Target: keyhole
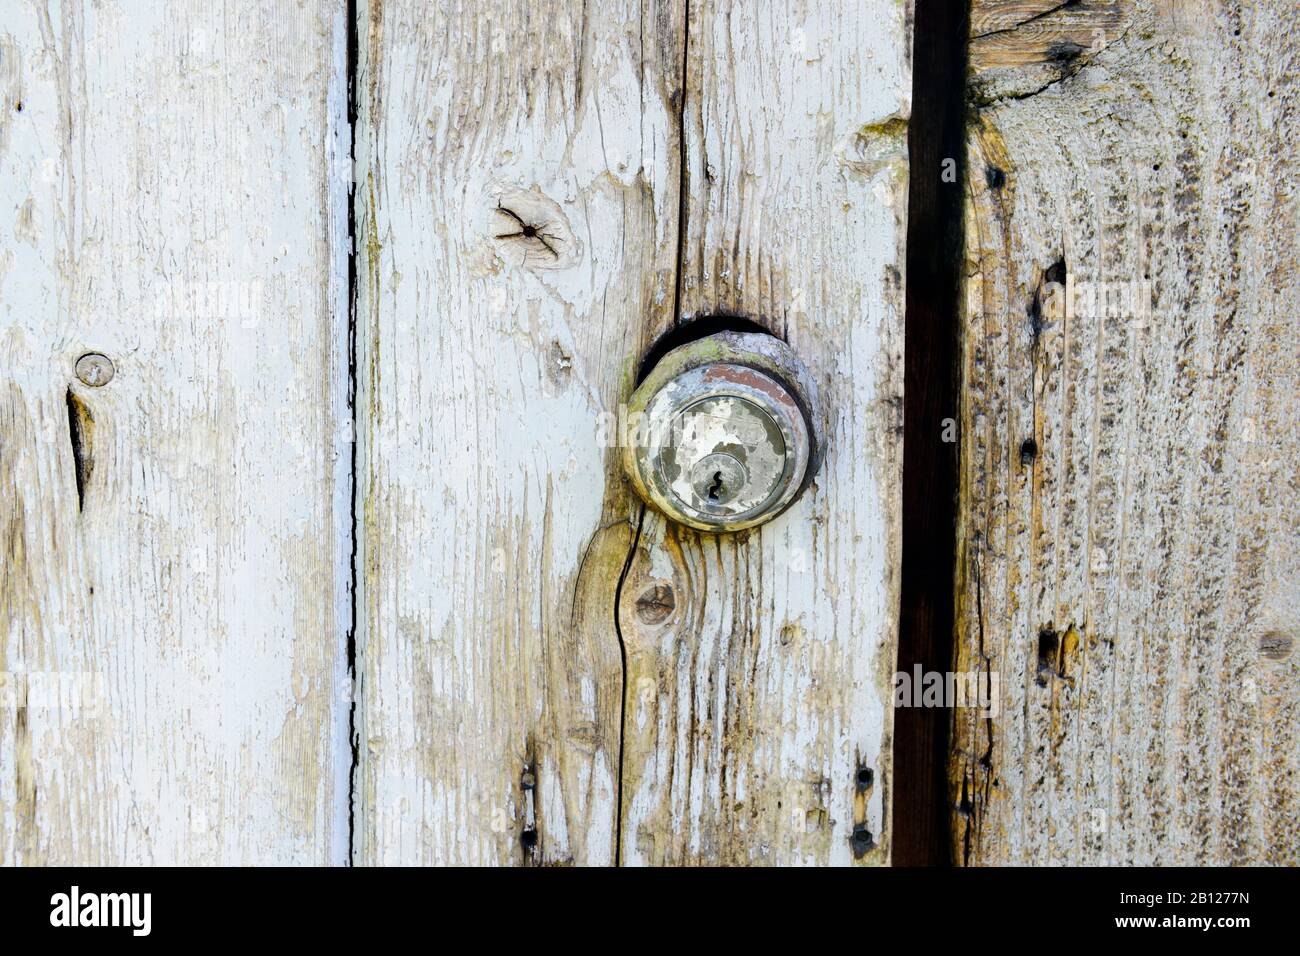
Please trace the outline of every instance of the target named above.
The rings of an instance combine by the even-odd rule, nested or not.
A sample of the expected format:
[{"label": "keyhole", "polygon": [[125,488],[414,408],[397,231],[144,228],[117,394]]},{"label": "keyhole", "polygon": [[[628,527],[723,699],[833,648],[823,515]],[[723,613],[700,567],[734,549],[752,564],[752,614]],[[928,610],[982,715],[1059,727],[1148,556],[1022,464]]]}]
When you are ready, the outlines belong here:
[{"label": "keyhole", "polygon": [[708,490],[708,498],[714,501],[718,500],[719,494],[721,493],[723,485],[721,471],[716,471],[713,476],[712,483]]}]

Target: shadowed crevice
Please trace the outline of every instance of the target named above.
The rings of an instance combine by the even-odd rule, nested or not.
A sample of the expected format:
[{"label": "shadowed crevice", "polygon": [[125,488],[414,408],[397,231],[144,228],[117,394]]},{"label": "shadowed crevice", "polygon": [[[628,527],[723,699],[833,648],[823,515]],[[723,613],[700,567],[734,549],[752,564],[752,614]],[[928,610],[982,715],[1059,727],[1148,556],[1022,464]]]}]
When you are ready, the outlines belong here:
[{"label": "shadowed crevice", "polygon": [[[958,376],[959,342],[959,299],[965,170],[966,71],[970,10],[946,0],[915,0],[913,110],[909,127],[910,188],[909,193],[905,343],[902,560],[898,671],[949,671],[953,667],[958,469],[956,423],[960,415]],[[892,860],[897,865],[948,865],[952,863],[947,785],[947,763],[950,711],[942,708],[899,708],[895,710]]]},{"label": "shadowed crevice", "polygon": [[358,282],[356,203],[355,193],[356,173],[356,125],[358,110],[358,55],[359,51],[358,14],[356,0],[346,0],[347,29],[346,50],[347,114],[349,142],[348,159],[353,172],[348,192],[347,226],[348,236],[348,291],[347,353],[348,363],[347,404],[351,419],[349,511],[350,519],[350,545],[348,594],[350,618],[346,641],[347,673],[351,688],[348,722],[348,738],[351,746],[348,786],[348,831],[347,866],[355,866],[357,781],[360,754],[357,717],[358,684],[357,679],[357,623],[359,503],[358,498],[358,450],[359,440],[357,406],[357,297]]},{"label": "shadowed crevice", "polygon": [[65,398],[68,418],[69,439],[73,461],[79,512],[84,512],[86,492],[94,467],[94,460],[91,447],[91,438],[93,430],[93,417],[86,403],[76,395],[72,389],[68,387]]}]

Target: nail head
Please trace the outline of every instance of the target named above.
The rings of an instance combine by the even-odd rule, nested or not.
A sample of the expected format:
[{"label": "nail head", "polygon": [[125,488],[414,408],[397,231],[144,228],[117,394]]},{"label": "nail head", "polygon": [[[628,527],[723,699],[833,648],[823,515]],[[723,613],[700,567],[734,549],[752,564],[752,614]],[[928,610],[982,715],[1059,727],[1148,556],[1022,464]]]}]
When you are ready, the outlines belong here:
[{"label": "nail head", "polygon": [[115,368],[113,362],[105,355],[98,353],[86,353],[76,361],[74,370],[78,380],[88,387],[101,387],[109,383],[115,377]]}]

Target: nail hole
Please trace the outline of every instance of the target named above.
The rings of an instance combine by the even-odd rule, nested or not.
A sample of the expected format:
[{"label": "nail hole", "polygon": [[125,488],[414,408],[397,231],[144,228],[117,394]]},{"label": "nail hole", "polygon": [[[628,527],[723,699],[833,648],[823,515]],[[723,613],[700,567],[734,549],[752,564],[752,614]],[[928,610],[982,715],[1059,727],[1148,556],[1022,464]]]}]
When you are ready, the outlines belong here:
[{"label": "nail hole", "polygon": [[[552,231],[555,224],[545,220],[534,222],[526,221],[521,213],[498,202],[495,212],[507,222],[506,232],[493,234],[497,240],[522,240],[535,243],[555,260],[560,259],[559,247],[564,243],[561,237]],[[525,250],[524,257],[526,261],[529,250]]]},{"label": "nail hole", "polygon": [[1035,439],[1029,438],[1022,442],[1019,449],[1020,459],[1022,466],[1027,466],[1033,463],[1037,455],[1038,451],[1037,445]]},{"label": "nail hole", "polygon": [[865,825],[859,824],[854,828],[851,839],[851,845],[855,858],[860,858],[876,847],[873,835]]},{"label": "nail hole", "polygon": [[525,851],[531,851],[537,846],[538,840],[538,835],[536,829],[530,828],[522,831],[520,835],[520,841],[521,845]]},{"label": "nail hole", "polygon": [[1046,687],[1049,678],[1057,671],[1060,644],[1059,636],[1055,630],[1050,626],[1039,631],[1037,642],[1037,670],[1036,683],[1041,687]]},{"label": "nail hole", "polygon": [[856,777],[856,783],[859,791],[864,791],[868,789],[872,786],[874,779],[873,771],[867,767],[861,767],[857,770]]}]

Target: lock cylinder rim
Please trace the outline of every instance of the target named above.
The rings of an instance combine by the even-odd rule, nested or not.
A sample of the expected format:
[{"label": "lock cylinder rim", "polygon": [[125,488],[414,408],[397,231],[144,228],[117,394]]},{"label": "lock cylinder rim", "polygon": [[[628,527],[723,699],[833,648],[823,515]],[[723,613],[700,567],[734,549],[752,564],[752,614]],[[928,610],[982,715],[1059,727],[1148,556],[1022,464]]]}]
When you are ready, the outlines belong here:
[{"label": "lock cylinder rim", "polygon": [[[716,533],[744,530],[763,523],[783,512],[806,487],[816,460],[815,434],[807,409],[816,401],[798,375],[781,375],[794,360],[784,342],[769,336],[752,333],[721,333],[682,346],[666,355],[636,391],[629,403],[629,422],[637,438],[624,444],[624,466],[639,495],[673,520],[699,530]],[[681,420],[702,403],[733,398],[751,408],[736,407],[728,418],[703,414],[718,423],[724,438],[700,446],[701,461],[711,456],[734,456],[741,470],[721,466],[716,476],[743,474],[746,484],[759,479],[767,483],[737,511],[723,505],[710,507],[682,476],[697,465],[674,463],[666,457],[696,420],[684,426]],[[749,441],[726,442],[728,427],[749,428]],[[764,435],[753,429],[764,420],[771,426]],[[781,456],[779,472],[773,472],[775,455]]]}]

